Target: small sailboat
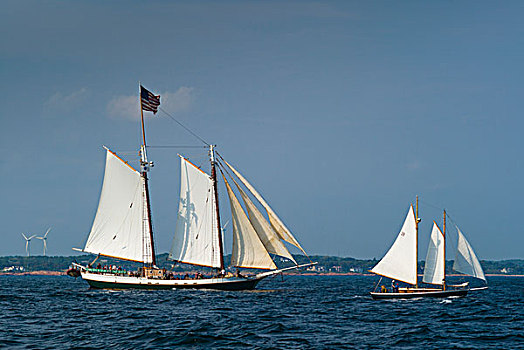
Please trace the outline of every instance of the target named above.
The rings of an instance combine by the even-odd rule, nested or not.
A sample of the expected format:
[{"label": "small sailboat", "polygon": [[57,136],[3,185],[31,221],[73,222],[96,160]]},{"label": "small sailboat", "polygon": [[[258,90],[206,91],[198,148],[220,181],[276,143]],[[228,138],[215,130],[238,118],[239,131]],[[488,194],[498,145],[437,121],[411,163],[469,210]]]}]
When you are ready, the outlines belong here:
[{"label": "small sailboat", "polygon": [[[443,232],[434,221],[429,243],[422,282],[436,287],[419,287],[417,272],[418,250],[418,226],[421,220],[418,215],[418,196],[415,213],[411,204],[401,230],[392,246],[382,259],[370,272],[380,276],[403,282],[412,286],[405,288],[398,288],[393,281],[392,290],[382,287],[381,291],[374,291],[370,293],[373,299],[400,299],[422,297],[436,297],[465,296],[471,290],[487,289],[487,286],[479,288],[469,288],[468,283],[457,285],[446,285],[445,271],[446,257],[446,214],[444,210],[443,223]],[[482,268],[472,248],[460,230],[456,227],[458,234],[458,243],[456,256],[453,267],[455,271],[483,280],[487,284]]]},{"label": "small sailboat", "polygon": [[[180,155],[181,175],[179,207],[173,242],[168,258],[177,263],[183,263],[213,268],[215,273],[207,277],[200,274],[194,279],[188,278],[178,279],[166,270],[157,267],[156,252],[153,236],[148,173],[153,165],[147,158],[143,110],[156,112],[160,98],[141,87],[142,143],[140,150],[140,171],[135,169],[113,151],[106,147],[106,159],[104,179],[97,212],[84,248],[79,251],[102,256],[143,263],[137,272],[111,268],[94,268],[96,260],[85,266],[73,262],[73,269],[94,288],[134,288],[153,289],[198,288],[228,290],[253,289],[263,279],[287,270],[308,266],[314,263],[299,265],[284,244],[286,242],[305,252],[293,235],[263,198],[243,176],[217,153],[214,145],[209,145],[210,175]],[[227,272],[224,262],[224,250],[218,197],[217,168],[223,177],[230,201],[233,229],[231,267],[267,270],[251,275]],[[279,269],[273,259],[277,256],[288,259],[294,266]],[[246,213],[227,179],[228,177],[241,196],[248,213]],[[267,219],[253,202],[247,193],[251,194],[267,212]]]}]

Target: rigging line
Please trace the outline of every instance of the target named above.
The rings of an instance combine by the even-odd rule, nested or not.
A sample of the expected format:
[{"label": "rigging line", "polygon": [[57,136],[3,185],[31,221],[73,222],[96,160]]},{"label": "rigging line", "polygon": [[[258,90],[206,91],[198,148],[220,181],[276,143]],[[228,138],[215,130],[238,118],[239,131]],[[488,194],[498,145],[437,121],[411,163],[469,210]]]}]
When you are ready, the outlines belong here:
[{"label": "rigging line", "polygon": [[[222,162],[222,161],[226,163],[227,165],[227,163],[223,158],[218,152],[215,153],[220,157],[216,159],[217,163],[226,173],[233,181],[235,181],[234,178],[228,170],[228,167],[225,166]],[[249,192],[251,192],[250,190]]]},{"label": "rigging line", "polygon": [[[224,173],[220,170],[222,168],[230,178],[234,183],[235,181],[236,186],[239,187],[238,183],[236,182],[234,178],[228,170],[226,166],[225,167],[219,159],[217,159],[216,165],[217,163],[218,167],[224,177]],[[223,161],[223,159],[219,154],[219,156]],[[248,190],[250,189],[247,190],[250,192],[252,192]],[[218,152],[217,153],[218,155]],[[225,160],[224,161],[225,163]]]},{"label": "rigging line", "polygon": [[[436,206],[424,201],[424,200],[419,199],[419,201],[426,205],[431,207],[435,209],[442,210],[444,210],[441,208]],[[446,212],[446,216],[455,226],[459,226],[457,224],[452,218],[449,214],[447,210]]]},{"label": "rigging line", "polygon": [[165,114],[171,119],[178,124],[188,132],[195,137],[205,144],[205,145],[210,146],[210,144],[208,143],[203,139],[180,122],[162,108],[161,107],[157,108],[162,111]]},{"label": "rigging line", "polygon": [[153,146],[149,146],[148,144],[147,148],[203,148],[205,149],[209,147],[205,146],[193,146],[179,145],[181,146],[175,145],[167,145]]},{"label": "rigging line", "polygon": [[446,210],[446,215],[449,220],[456,226],[458,226],[457,224],[451,217]]},{"label": "rigging line", "polygon": [[419,198],[419,202],[420,202],[426,205],[435,209],[442,210],[443,210],[442,208],[427,202]]}]

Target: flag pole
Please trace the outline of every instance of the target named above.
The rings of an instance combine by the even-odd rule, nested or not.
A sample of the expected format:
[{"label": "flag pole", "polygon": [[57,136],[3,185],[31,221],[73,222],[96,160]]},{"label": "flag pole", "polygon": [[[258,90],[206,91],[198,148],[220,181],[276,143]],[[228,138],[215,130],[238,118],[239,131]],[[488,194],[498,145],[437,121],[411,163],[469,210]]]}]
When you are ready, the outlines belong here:
[{"label": "flag pole", "polygon": [[143,141],[144,149],[146,146],[146,141],[145,132],[144,121],[143,108],[141,95],[142,93],[141,83],[139,81],[139,99],[140,103],[141,119],[142,140]]},{"label": "flag pole", "polygon": [[144,190],[146,206],[147,208],[146,213],[148,221],[149,237],[150,242],[151,246],[151,267],[156,267],[156,258],[154,241],[152,223],[152,219],[150,203],[150,196],[148,182],[147,172],[150,165],[147,159],[146,150],[146,142],[144,122],[143,108],[142,99],[142,87],[139,81],[139,94],[141,117],[142,137],[143,141],[143,145],[141,148],[141,174],[144,180]]}]

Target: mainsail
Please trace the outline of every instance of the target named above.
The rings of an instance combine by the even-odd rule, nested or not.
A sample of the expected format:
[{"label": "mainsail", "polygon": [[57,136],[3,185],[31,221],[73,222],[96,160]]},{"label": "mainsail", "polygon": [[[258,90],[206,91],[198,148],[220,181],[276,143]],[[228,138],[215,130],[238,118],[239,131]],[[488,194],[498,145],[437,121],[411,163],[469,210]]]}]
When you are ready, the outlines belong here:
[{"label": "mainsail", "polygon": [[435,222],[434,223],[430,239],[425,264],[423,282],[431,284],[443,285],[445,276],[445,263],[444,258],[445,238]]},{"label": "mainsail", "polygon": [[454,263],[453,268],[455,271],[463,273],[486,281],[485,276],[479,261],[474,252],[473,249],[460,230],[456,225],[456,227],[458,234],[458,241],[457,252]]},{"label": "mainsail", "polygon": [[224,178],[230,201],[233,226],[233,244],[231,262],[232,266],[248,268],[269,269],[275,269],[277,268],[257,234],[226,179]]},{"label": "mainsail", "polygon": [[105,172],[101,194],[97,211],[90,233],[83,251],[113,257],[147,263],[152,263],[152,245],[147,212],[147,202],[145,196],[145,187],[144,178],[134,169],[121,159],[113,152],[107,149]]},{"label": "mainsail", "polygon": [[181,156],[181,179],[180,198],[178,215],[173,243],[169,256],[170,259],[181,262],[210,267],[220,268],[220,257],[218,229],[216,214],[216,202],[213,190],[213,183],[209,175],[208,175]]},{"label": "mainsail", "polygon": [[370,271],[373,273],[415,285],[417,282],[417,263],[416,254],[417,248],[416,221],[412,205],[410,207],[406,219],[397,238],[389,250],[379,263]]},{"label": "mainsail", "polygon": [[268,215],[269,220],[275,232],[279,235],[281,239],[297,247],[307,256],[307,254],[289,230],[280,219],[264,199],[246,179],[235,169],[227,162],[224,159],[224,162],[233,172],[253,195],[260,203],[266,210]]}]

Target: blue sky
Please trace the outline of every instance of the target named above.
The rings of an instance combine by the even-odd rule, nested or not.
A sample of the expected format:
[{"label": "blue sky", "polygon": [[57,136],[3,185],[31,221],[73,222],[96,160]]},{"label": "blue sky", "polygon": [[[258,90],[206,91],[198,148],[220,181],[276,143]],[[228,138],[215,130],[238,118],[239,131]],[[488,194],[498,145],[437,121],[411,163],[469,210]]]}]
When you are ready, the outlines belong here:
[{"label": "blue sky", "polygon": [[[435,2],[343,1],[233,1],[229,2],[117,1],[113,2],[3,1],[0,7],[0,99],[2,106],[0,131],[2,214],[0,255],[25,254],[22,233],[41,234],[51,225],[48,243],[51,255],[72,254],[71,247],[82,247],[94,218],[103,176],[104,144],[136,163],[140,134],[136,101],[138,81],[162,96],[163,108],[208,141],[218,145],[218,151],[245,174],[281,216],[308,252],[365,258],[381,257],[395,238],[408,207],[418,193],[423,201],[420,248],[424,257],[432,220],[441,220],[440,208],[446,208],[482,259],[523,258],[524,237],[521,224],[524,165],[522,160],[524,27],[522,2],[448,1]],[[179,152],[204,165],[206,152],[196,149],[151,149],[149,157],[157,163],[151,175],[152,206],[158,252],[166,252],[171,244],[177,209]],[[147,119],[149,145],[199,145],[198,141],[162,114]],[[32,254],[41,254],[41,242],[33,242]]]}]

